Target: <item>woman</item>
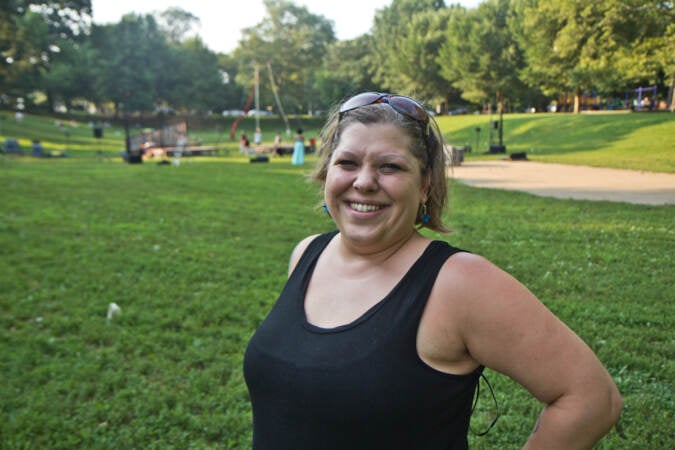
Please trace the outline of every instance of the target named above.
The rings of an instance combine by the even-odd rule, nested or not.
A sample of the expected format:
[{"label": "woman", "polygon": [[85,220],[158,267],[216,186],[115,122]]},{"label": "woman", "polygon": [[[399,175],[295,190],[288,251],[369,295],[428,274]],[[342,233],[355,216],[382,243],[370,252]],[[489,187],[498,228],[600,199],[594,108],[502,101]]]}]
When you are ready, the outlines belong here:
[{"label": "woman", "polygon": [[445,159],[441,135],[434,120],[411,98],[387,94],[363,93],[351,98],[333,112],[323,132],[323,142],[314,178],[322,184],[326,208],[339,229],[335,232],[303,239],[292,252],[288,281],[277,303],[250,341],[243,364],[253,407],[253,448],[264,449],[466,449],[472,397],[484,366],[512,377],[546,405],[524,449],[589,449],[617,422],[621,407],[620,395],[606,370],[586,344],[542,305],[522,284],[483,258],[420,235],[418,227],[445,232],[441,217],[446,201]]},{"label": "woman", "polygon": [[305,151],[304,146],[304,138],[303,131],[300,127],[297,131],[294,144],[294,148],[291,161],[292,165],[304,165],[304,155]]}]

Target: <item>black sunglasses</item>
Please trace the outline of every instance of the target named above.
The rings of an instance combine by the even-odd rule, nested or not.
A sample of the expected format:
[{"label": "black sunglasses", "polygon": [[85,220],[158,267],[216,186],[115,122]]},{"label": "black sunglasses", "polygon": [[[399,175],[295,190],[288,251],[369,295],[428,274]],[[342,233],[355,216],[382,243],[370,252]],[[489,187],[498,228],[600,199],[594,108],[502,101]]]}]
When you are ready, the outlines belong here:
[{"label": "black sunglasses", "polygon": [[372,92],[366,92],[353,96],[342,104],[339,110],[339,114],[340,120],[346,112],[365,106],[373,104],[382,103],[388,104],[396,111],[417,121],[422,123],[426,127],[429,122],[429,116],[422,106],[414,100],[408,97],[384,93]]}]

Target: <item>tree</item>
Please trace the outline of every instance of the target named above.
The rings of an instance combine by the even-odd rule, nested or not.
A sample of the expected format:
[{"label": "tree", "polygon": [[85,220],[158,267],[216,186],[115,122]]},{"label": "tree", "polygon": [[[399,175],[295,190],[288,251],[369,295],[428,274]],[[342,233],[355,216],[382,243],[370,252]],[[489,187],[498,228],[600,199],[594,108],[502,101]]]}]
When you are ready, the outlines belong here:
[{"label": "tree", "polygon": [[[260,24],[243,30],[243,37],[238,48],[233,54],[240,63],[236,82],[244,86],[253,86],[253,66],[258,66],[262,72],[268,62],[273,69],[283,102],[289,106],[291,111],[302,111],[311,108],[315,104],[313,88],[315,71],[320,68],[322,59],[329,44],[335,41],[332,23],[322,16],[310,13],[306,8],[297,6],[290,2],[282,0],[263,0],[268,14]],[[273,103],[272,89],[264,77],[260,77],[261,97],[268,105]]]},{"label": "tree", "polygon": [[81,42],[88,31],[91,14],[91,0],[64,0],[46,1],[5,0],[0,5],[0,88],[3,93],[13,93],[16,97],[40,88],[41,76],[49,71],[51,58],[59,51],[58,43],[67,40]]},{"label": "tree", "polygon": [[442,76],[462,92],[462,97],[470,102],[479,103],[495,100],[501,110],[506,100],[518,99],[525,89],[517,74],[524,66],[520,51],[508,27],[508,23],[511,12],[509,0],[487,0],[474,10],[455,9],[450,19],[447,34],[447,41],[441,48],[438,59]]},{"label": "tree", "polygon": [[[427,43],[410,34],[420,32],[424,22],[429,20],[430,16],[425,19],[418,19],[414,25],[410,23],[416,15],[426,12],[437,13],[445,8],[444,2],[440,0],[393,0],[390,6],[381,9],[376,12],[372,32],[372,47],[375,71],[374,81],[388,91],[395,91],[412,94],[407,83],[411,80],[410,73],[415,70],[415,63],[421,63],[427,66],[434,63],[420,54]],[[435,43],[433,39],[429,45],[433,49]],[[431,34],[435,33],[438,29],[432,29]],[[401,54],[403,44],[405,54]],[[426,82],[421,82],[420,85],[425,86]],[[401,66],[406,66],[403,71]],[[420,86],[414,86],[415,90]]]},{"label": "tree", "polygon": [[672,3],[654,0],[628,0],[580,2],[575,0],[552,0],[548,1],[522,0],[516,3],[520,22],[515,32],[528,64],[523,74],[530,85],[540,85],[547,94],[555,95],[568,91],[573,91],[575,99],[574,111],[580,111],[580,95],[593,90],[603,93],[617,93],[628,86],[647,81],[656,82],[664,68],[656,54],[667,46],[666,31],[668,26],[673,23]]},{"label": "tree", "polygon": [[166,92],[167,103],[176,108],[191,110],[211,111],[219,109],[223,102],[224,88],[223,79],[216,54],[205,46],[199,37],[195,37],[186,40],[180,45],[172,48],[175,77],[175,88]]},{"label": "tree", "polygon": [[192,29],[200,24],[199,18],[189,12],[177,7],[172,7],[156,15],[156,19],[160,28],[166,36],[169,43],[175,44],[179,44],[185,40]]},{"label": "tree", "polygon": [[[673,57],[675,46],[675,19],[672,2],[653,1],[625,1],[612,4],[605,13],[605,22],[611,24],[607,27],[611,30],[611,38],[606,39],[613,43],[612,68],[621,76],[615,87],[620,94],[625,88],[657,84],[669,88],[670,93],[669,97],[672,104],[672,90],[675,83],[675,57]],[[607,31],[606,36],[610,35]]]},{"label": "tree", "polygon": [[396,72],[398,76],[392,79],[392,87],[395,91],[408,93],[427,102],[446,103],[454,92],[452,85],[442,77],[438,58],[441,47],[446,41],[446,30],[451,11],[445,7],[438,10],[427,10],[414,14],[408,23],[402,27],[403,32],[399,40],[393,44],[392,49],[396,49],[391,56],[391,66]]},{"label": "tree", "polygon": [[240,109],[244,103],[249,92],[250,88],[243,87],[235,82],[238,72],[238,65],[236,60],[233,56],[225,54],[218,54],[218,63],[223,84],[221,109]]},{"label": "tree", "polygon": [[675,48],[675,22],[672,22],[667,28],[665,35],[660,39],[657,48],[656,55],[663,69],[664,76],[669,86],[667,97],[668,107],[671,112],[675,112],[675,100],[674,96],[675,90],[675,59],[673,56],[672,49]]},{"label": "tree", "polygon": [[157,104],[168,97],[168,92],[176,88],[175,73],[172,68],[176,66],[164,36],[160,31],[154,18],[150,15],[141,16],[133,14],[124,16],[118,24],[95,26],[92,35],[93,46],[96,50],[98,63],[96,69],[98,97],[114,102],[116,113],[123,104],[126,111],[146,111],[153,110]]},{"label": "tree", "polygon": [[67,109],[71,109],[74,100],[79,99],[93,100],[97,97],[94,89],[95,83],[94,69],[96,62],[96,55],[88,42],[80,43],[69,40],[62,40],[58,44],[59,51],[55,53],[49,71],[43,75],[41,84],[52,100],[63,102]]},{"label": "tree", "polygon": [[351,40],[334,42],[328,46],[326,53],[323,59],[321,68],[316,72],[314,88],[322,102],[318,106],[322,108],[329,108],[332,104],[353,94],[364,91],[379,90],[373,82],[373,67],[370,49],[370,36],[366,34]]}]

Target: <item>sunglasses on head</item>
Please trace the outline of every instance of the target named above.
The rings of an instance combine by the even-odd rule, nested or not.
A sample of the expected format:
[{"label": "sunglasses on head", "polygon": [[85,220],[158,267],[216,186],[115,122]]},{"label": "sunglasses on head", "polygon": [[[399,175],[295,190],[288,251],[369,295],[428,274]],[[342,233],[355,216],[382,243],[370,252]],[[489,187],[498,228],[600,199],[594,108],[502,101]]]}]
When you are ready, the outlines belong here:
[{"label": "sunglasses on head", "polygon": [[399,95],[374,92],[366,92],[353,96],[342,104],[339,110],[339,120],[341,120],[345,113],[364,106],[380,103],[385,103],[390,105],[395,111],[416,121],[420,124],[424,133],[426,140],[428,158],[427,167],[431,167],[432,162],[431,151],[435,138],[434,134],[430,131],[430,119],[428,114],[420,104],[411,98]]},{"label": "sunglasses on head", "polygon": [[341,118],[347,112],[365,106],[380,103],[384,103],[388,104],[396,111],[408,117],[420,122],[426,126],[429,122],[429,116],[422,106],[414,100],[408,97],[391,94],[372,92],[358,94],[344,102],[339,110],[339,117]]}]

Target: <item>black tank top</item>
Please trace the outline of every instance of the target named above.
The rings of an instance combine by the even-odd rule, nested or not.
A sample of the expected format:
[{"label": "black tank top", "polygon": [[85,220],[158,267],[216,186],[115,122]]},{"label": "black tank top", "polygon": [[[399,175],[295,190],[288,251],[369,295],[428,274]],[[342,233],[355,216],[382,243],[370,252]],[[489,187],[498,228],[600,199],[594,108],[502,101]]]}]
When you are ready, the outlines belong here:
[{"label": "black tank top", "polygon": [[304,297],[318,257],[336,233],[332,232],[318,237],[310,243],[287,282],[277,302],[249,342],[244,359],[244,373],[250,395],[253,413],[253,448],[257,450],[360,450],[397,450],[466,449],[472,398],[483,367],[467,375],[450,375],[433,369],[419,358],[416,347],[417,331],[427,300],[441,266],[448,258],[459,250],[441,241],[433,241],[387,296],[352,323],[329,329],[320,328],[309,323],[304,313]]}]

